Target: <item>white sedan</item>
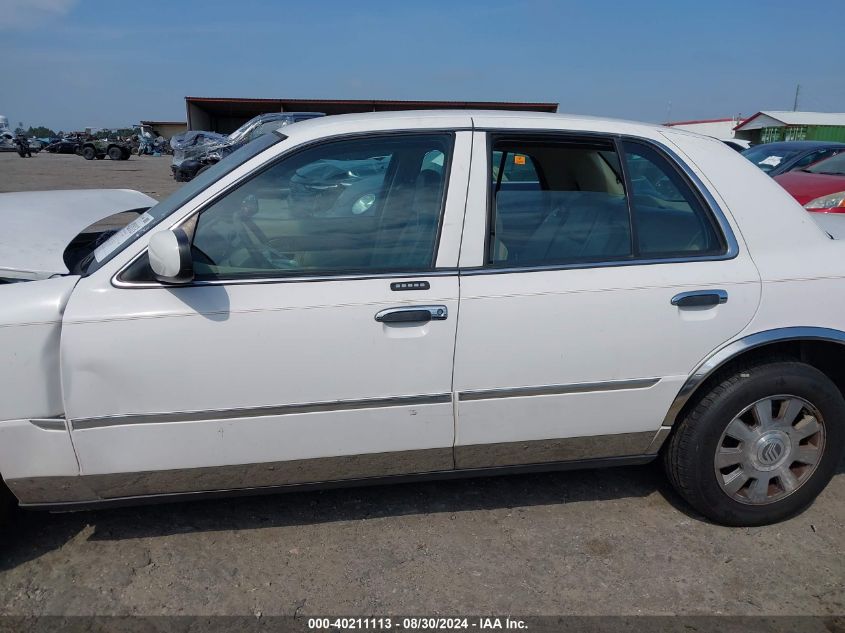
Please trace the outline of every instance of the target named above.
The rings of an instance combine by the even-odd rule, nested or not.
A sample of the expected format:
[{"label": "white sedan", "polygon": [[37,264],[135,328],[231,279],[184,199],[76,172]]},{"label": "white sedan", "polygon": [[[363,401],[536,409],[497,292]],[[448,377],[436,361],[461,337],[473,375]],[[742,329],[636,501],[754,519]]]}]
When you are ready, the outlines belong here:
[{"label": "white sedan", "polygon": [[22,507],[70,509],[159,498],[437,477],[644,463],[660,457],[680,494],[706,518],[729,525],[760,525],[792,516],[813,501],[836,471],[845,440],[845,250],[771,179],[719,140],[639,123],[527,113],[444,111],[331,116],[291,125],[250,143],[157,205],[137,192],[64,192],[0,195],[0,351],[0,474]]}]

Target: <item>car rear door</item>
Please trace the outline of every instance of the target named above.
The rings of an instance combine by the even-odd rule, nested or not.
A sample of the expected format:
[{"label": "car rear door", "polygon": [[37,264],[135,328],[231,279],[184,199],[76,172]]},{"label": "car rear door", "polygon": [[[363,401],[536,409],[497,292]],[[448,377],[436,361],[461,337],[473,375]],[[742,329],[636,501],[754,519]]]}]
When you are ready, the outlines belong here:
[{"label": "car rear door", "polygon": [[85,482],[101,498],[282,485],[452,469],[454,429],[451,383],[458,304],[457,256],[465,202],[471,132],[373,133],[316,144],[290,154],[216,198],[184,226],[192,233],[196,280],[187,286],[165,287],[149,279],[143,254],[114,279],[96,273],[81,280],[63,318],[62,365],[67,416]]},{"label": "car rear door", "polygon": [[648,453],[675,396],[694,367],[714,349],[740,332],[753,316],[760,297],[759,275],[733,226],[693,170],[681,164],[665,144],[592,133],[476,131],[472,178],[461,257],[461,298],[454,382],[457,400],[455,466],[471,468],[630,456]]}]

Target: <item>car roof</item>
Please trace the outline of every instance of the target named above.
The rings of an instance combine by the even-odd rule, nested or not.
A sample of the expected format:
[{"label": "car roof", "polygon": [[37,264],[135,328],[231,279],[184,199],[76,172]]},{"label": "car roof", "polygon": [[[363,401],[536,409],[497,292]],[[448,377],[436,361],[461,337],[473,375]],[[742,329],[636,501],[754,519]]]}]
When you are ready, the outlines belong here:
[{"label": "car roof", "polygon": [[[527,111],[455,109],[447,110],[412,110],[356,113],[325,116],[295,123],[280,130],[286,135],[293,128],[317,132],[318,127],[355,127],[385,129],[392,126],[399,128],[414,128],[413,122],[422,119],[433,120],[440,119],[463,120],[468,127],[470,120],[480,120],[486,123],[494,119],[497,126],[506,127],[510,125],[518,126],[520,122],[536,124],[541,121],[548,121],[551,128],[562,128],[572,123],[576,129],[585,128],[584,123],[589,123],[595,126],[597,130],[620,125],[633,126],[654,131],[667,131],[666,127],[656,124],[584,115]],[[443,127],[457,127],[452,123],[446,122]]]}]

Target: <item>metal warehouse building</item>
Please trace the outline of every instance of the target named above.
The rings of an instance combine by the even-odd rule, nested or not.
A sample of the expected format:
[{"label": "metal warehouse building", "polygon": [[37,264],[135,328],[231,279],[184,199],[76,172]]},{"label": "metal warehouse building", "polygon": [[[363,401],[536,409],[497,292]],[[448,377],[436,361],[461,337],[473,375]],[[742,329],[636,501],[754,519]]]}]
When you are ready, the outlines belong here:
[{"label": "metal warehouse building", "polygon": [[139,122],[152,128],[167,139],[169,139],[176,135],[184,133],[187,129],[187,124],[183,121],[167,121],[143,120]]},{"label": "metal warehouse building", "polygon": [[736,138],[748,140],[755,144],[779,141],[810,140],[837,141],[845,142],[845,113],[804,112],[790,111],[761,111],[747,119],[734,128]]},{"label": "metal warehouse building", "polygon": [[558,103],[533,102],[446,101],[359,100],[280,99],[185,97],[187,117],[187,129],[192,130],[208,130],[223,133],[230,133],[250,119],[259,114],[273,112],[320,112],[326,115],[383,111],[434,109],[480,109],[515,110],[545,112],[557,112]]}]

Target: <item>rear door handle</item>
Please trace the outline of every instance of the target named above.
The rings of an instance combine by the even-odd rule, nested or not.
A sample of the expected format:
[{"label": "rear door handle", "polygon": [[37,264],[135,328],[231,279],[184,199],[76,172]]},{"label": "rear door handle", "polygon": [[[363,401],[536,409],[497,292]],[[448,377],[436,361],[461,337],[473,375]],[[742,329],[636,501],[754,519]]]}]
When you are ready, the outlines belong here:
[{"label": "rear door handle", "polygon": [[725,290],[719,289],[710,289],[706,290],[700,290],[680,293],[674,296],[671,300],[671,304],[680,308],[693,307],[708,307],[726,303],[728,299],[728,294]]},{"label": "rear door handle", "polygon": [[375,318],[376,322],[389,323],[406,323],[417,322],[422,323],[434,320],[446,320],[448,316],[448,308],[444,305],[426,305],[424,306],[407,306],[385,309],[376,313]]}]

